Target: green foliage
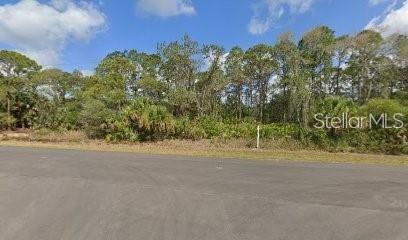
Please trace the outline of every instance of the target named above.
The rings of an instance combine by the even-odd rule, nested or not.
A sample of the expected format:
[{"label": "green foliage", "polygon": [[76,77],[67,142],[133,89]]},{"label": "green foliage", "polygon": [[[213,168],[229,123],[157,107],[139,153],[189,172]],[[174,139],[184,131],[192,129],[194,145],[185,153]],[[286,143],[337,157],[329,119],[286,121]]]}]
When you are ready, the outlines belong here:
[{"label": "green foliage", "polygon": [[398,91],[393,94],[392,98],[400,102],[400,103],[406,107],[408,107],[408,91]]},{"label": "green foliage", "polygon": [[17,127],[24,128],[27,124],[27,115],[29,111],[33,109],[35,100],[35,94],[32,90],[32,85],[30,79],[33,73],[40,70],[41,68],[36,62],[21,54],[16,52],[2,50],[4,51],[0,51],[0,104],[0,108],[4,109],[7,114],[6,123],[8,129],[13,129]]},{"label": "green foliage", "polygon": [[117,118],[119,119],[114,119],[109,123],[106,131],[106,135],[105,139],[109,142],[124,142],[122,141],[136,142],[140,139],[138,135],[131,127],[127,121],[122,118]]},{"label": "green foliage", "polygon": [[5,129],[7,126],[7,120],[6,113],[0,112],[0,130],[3,129]]},{"label": "green foliage", "polygon": [[196,140],[203,139],[207,136],[205,132],[196,122],[192,121],[187,117],[180,117],[182,118],[177,118],[175,122],[175,132],[174,136],[177,138],[186,139]]},{"label": "green foliage", "polygon": [[388,99],[371,99],[366,105],[362,106],[361,111],[363,113],[367,114],[371,114],[377,117],[381,116],[383,114],[387,114],[391,119],[393,115],[396,114],[400,113],[405,114],[407,113],[407,107],[405,107],[398,102],[399,101]]},{"label": "green foliage", "polygon": [[[402,152],[406,148],[408,135],[407,125],[408,121],[408,109],[395,100],[385,99],[373,99],[361,108],[361,112],[372,115],[377,120],[381,119],[382,116],[384,122],[380,122],[380,124],[373,124],[372,128],[365,133],[368,135],[372,143],[369,149],[373,151],[392,153],[393,154]],[[399,121],[403,121],[404,125],[402,128],[395,128],[390,126],[399,125]],[[381,125],[385,122],[385,127]]]},{"label": "green foliage", "polygon": [[138,86],[141,90],[140,94],[146,97],[149,97],[158,101],[162,100],[163,98],[164,93],[167,92],[167,86],[164,82],[157,79],[151,75],[142,75],[140,79],[137,84]]},{"label": "green foliage", "polygon": [[[361,112],[367,115],[370,115],[372,128],[371,135],[374,135],[376,139],[380,139],[384,141],[384,143],[401,143],[405,141],[401,138],[408,137],[407,127],[408,119],[408,108],[403,106],[399,102],[395,100],[385,99],[372,99],[365,105],[361,107]],[[392,126],[402,124],[398,121],[402,121],[404,126],[401,128],[393,128]],[[372,120],[378,121],[381,119],[383,120],[377,124]]]},{"label": "green foliage", "polygon": [[158,53],[162,61],[160,65],[160,72],[162,73],[164,80],[168,83],[171,88],[184,88],[191,91],[194,86],[197,71],[199,67],[199,61],[197,60],[197,56],[200,51],[198,43],[192,39],[186,34],[180,41],[159,44],[158,49]]},{"label": "green foliage", "polygon": [[33,72],[40,70],[42,68],[36,62],[21,54],[13,51],[1,50],[0,53],[0,61],[1,69],[0,76],[10,77],[13,76],[20,76]]},{"label": "green foliage", "polygon": [[191,116],[195,114],[196,104],[196,95],[194,91],[188,90],[184,88],[177,88],[179,89],[172,90],[169,92],[168,101],[173,111],[172,111],[175,116],[184,116],[188,115],[189,112]]},{"label": "green foliage", "polygon": [[129,97],[136,96],[137,92],[137,83],[136,83],[138,72],[134,64],[127,58],[120,56],[108,56],[100,63],[96,69],[95,77],[92,79],[93,85],[86,85],[85,92],[87,94],[92,94],[94,98],[97,98],[105,102],[109,108],[119,111],[128,101]]},{"label": "green foliage", "polygon": [[223,126],[222,122],[213,117],[209,117],[204,117],[198,120],[199,127],[204,131],[206,139],[207,138],[212,138],[222,136],[223,132]]},{"label": "green foliage", "polygon": [[244,69],[244,58],[245,54],[243,50],[238,47],[233,47],[226,58],[225,67],[226,76],[229,82],[229,85],[227,85],[228,90],[227,94],[228,94],[227,104],[232,103],[226,108],[230,107],[231,110],[224,115],[230,114],[234,114],[237,119],[241,120],[243,116],[243,105],[242,101],[243,89],[246,83],[246,79]]},{"label": "green foliage", "polygon": [[83,110],[81,112],[81,124],[83,128],[87,134],[90,138],[105,138],[107,132],[108,124],[109,120],[114,118],[114,112],[108,108],[106,106],[102,101],[93,99],[86,99],[83,106]]},{"label": "green foliage", "polygon": [[[255,122],[227,123],[222,122],[222,120],[214,117],[204,117],[191,121],[185,118],[177,119],[176,130],[176,136],[179,137],[193,139],[204,139],[202,138],[211,139],[217,138],[230,139],[234,138],[250,140],[251,139],[256,139],[257,133],[257,128],[258,124]],[[289,138],[296,138],[300,128],[292,124],[267,124],[261,125],[261,129],[260,133],[261,139],[265,140]]]},{"label": "green foliage", "polygon": [[263,126],[261,130],[261,136],[266,139],[271,139],[290,138],[294,138],[298,135],[299,128],[297,125],[289,124],[270,124]]},{"label": "green foliage", "polygon": [[328,116],[337,117],[342,117],[343,112],[344,113],[348,113],[350,116],[354,116],[357,112],[357,108],[355,104],[350,100],[342,97],[335,96],[333,97],[328,97],[320,101],[317,107],[317,112]]},{"label": "green foliage", "polygon": [[[335,117],[340,119],[353,117],[357,115],[358,109],[356,105],[350,100],[343,97],[335,96],[333,97],[328,97],[320,101],[316,109],[316,114],[321,114],[321,116],[327,116],[332,118]],[[329,135],[333,138],[337,138],[341,137],[341,134],[345,134],[350,129],[336,128],[327,128],[326,130]]]},{"label": "green foliage", "polygon": [[170,134],[174,133],[174,125],[175,125],[173,117],[167,110],[164,106],[154,104],[152,101],[146,98],[136,98],[131,102],[129,106],[124,109],[122,113],[123,117],[132,130],[138,133],[140,140],[155,140],[164,138]]},{"label": "green foliage", "polygon": [[76,130],[80,128],[81,114],[82,108],[78,102],[67,102],[61,105],[53,105],[46,102],[41,104],[37,104],[37,111],[29,113],[32,124],[36,128],[49,128],[53,130],[61,129],[62,130]]}]

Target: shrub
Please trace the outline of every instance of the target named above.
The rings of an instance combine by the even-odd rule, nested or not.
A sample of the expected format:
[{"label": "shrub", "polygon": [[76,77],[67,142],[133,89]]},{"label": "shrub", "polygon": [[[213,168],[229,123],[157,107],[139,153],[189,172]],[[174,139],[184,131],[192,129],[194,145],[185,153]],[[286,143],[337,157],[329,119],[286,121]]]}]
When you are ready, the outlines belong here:
[{"label": "shrub", "polygon": [[365,105],[360,108],[360,112],[363,114],[367,115],[371,114],[377,118],[381,116],[382,114],[386,114],[387,115],[389,120],[393,123],[393,118],[394,114],[398,114],[401,113],[405,115],[404,121],[406,122],[407,120],[406,116],[407,118],[408,109],[399,103],[398,101],[389,99],[372,99]]},{"label": "shrub", "polygon": [[81,114],[82,124],[85,131],[89,138],[105,138],[106,134],[107,134],[107,130],[109,119],[113,119],[115,115],[113,111],[107,108],[103,102],[99,100],[93,99],[88,99],[85,103],[82,110]]},{"label": "shrub", "polygon": [[269,139],[270,139],[291,138],[296,136],[296,134],[299,130],[299,128],[297,125],[289,124],[270,124],[268,125],[264,125],[261,129],[262,138]]},{"label": "shrub", "polygon": [[375,126],[371,129],[365,130],[371,140],[372,143],[369,150],[395,154],[397,153],[401,153],[406,146],[406,140],[408,136],[408,133],[406,125],[408,123],[407,119],[408,115],[408,109],[395,100],[383,99],[371,99],[366,105],[362,106],[360,110],[362,114],[366,114],[367,115],[371,114],[378,120],[382,114],[386,114],[387,118],[385,119],[387,126],[391,126],[395,124],[398,124],[394,118],[394,114],[403,114],[403,118],[398,118],[404,122],[404,126],[401,128],[384,128],[379,125]]},{"label": "shrub", "polygon": [[197,140],[202,139],[206,137],[206,134],[204,130],[195,122],[186,117],[182,117],[184,118],[180,118],[176,119],[175,124],[175,133],[174,135],[176,138],[187,139]]},{"label": "shrub", "polygon": [[[192,121],[187,118],[179,118],[176,122],[176,137],[179,137],[191,139],[200,139],[204,138],[211,139],[217,138],[230,139],[256,139],[257,133],[257,128],[258,124],[255,122],[229,123],[225,123],[213,117],[205,117]],[[265,140],[273,139],[292,138],[296,138],[300,129],[297,125],[289,124],[268,124],[266,125],[261,125],[260,133],[260,137]]]},{"label": "shrub", "polygon": [[60,128],[68,130],[73,130],[78,129],[78,124],[80,117],[80,111],[81,107],[76,103],[71,103],[69,102],[64,105],[56,109],[55,113],[55,116],[53,124],[52,123],[53,128]]},{"label": "shrub", "polygon": [[408,91],[398,91],[393,94],[393,99],[395,99],[399,101],[399,102],[405,106],[408,106]]},{"label": "shrub", "polygon": [[[351,100],[341,97],[336,96],[334,97],[328,97],[320,101],[316,110],[316,113],[333,118],[334,117],[342,118],[343,114],[347,114],[349,118],[356,115],[358,111],[357,107]],[[348,129],[334,128],[327,128],[326,130],[329,135],[333,138],[340,138],[341,136]]]},{"label": "shrub", "polygon": [[0,113],[0,130],[6,128],[7,126],[6,127],[7,123],[6,114],[1,112]]},{"label": "shrub", "polygon": [[123,110],[122,115],[126,124],[134,131],[138,133],[140,140],[153,140],[162,139],[174,133],[175,122],[173,117],[164,106],[158,105],[146,98],[137,98],[130,103],[130,105]]},{"label": "shrub", "polygon": [[246,122],[242,122],[244,123],[226,124],[225,123],[224,130],[225,132],[224,137],[229,138],[236,138],[251,139],[255,139],[257,134],[257,124],[253,122],[254,123]]},{"label": "shrub", "polygon": [[217,137],[220,137],[223,133],[223,123],[215,118],[213,117],[204,117],[199,119],[198,118],[198,122],[199,126],[205,134],[205,137],[209,139]]},{"label": "shrub", "polygon": [[107,135],[106,135],[105,139],[109,142],[119,142],[124,141],[135,142],[139,140],[138,134],[129,126],[128,122],[125,121],[121,118],[112,120],[111,121],[108,125]]},{"label": "shrub", "polygon": [[335,96],[333,97],[328,97],[319,102],[317,109],[317,112],[325,115],[341,117],[343,113],[349,113],[352,115],[356,113],[357,112],[357,108],[354,103],[350,100],[346,98]]}]

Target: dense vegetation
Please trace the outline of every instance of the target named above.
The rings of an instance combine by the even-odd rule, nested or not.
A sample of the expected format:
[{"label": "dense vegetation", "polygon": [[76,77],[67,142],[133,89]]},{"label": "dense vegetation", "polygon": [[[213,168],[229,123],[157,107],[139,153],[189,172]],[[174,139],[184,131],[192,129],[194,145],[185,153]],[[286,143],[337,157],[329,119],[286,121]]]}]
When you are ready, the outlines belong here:
[{"label": "dense vegetation", "polygon": [[90,138],[101,138],[110,141],[151,141],[172,138],[194,139],[231,138],[254,139],[256,132],[256,126],[262,123],[262,139],[282,139],[299,142],[304,146],[314,145],[324,149],[374,151],[397,153],[407,153],[407,128],[389,129],[378,128],[364,129],[317,129],[313,127],[315,112],[338,116],[345,111],[354,116],[370,113],[377,114],[387,113],[391,116],[396,113],[404,113],[406,122],[408,114],[408,40],[406,36],[392,36],[385,39],[377,32],[366,30],[354,36],[335,36],[334,31],[326,27],[318,27],[304,34],[299,42],[295,42],[290,33],[283,34],[274,45],[260,44],[245,50],[235,46],[228,52],[219,45],[201,45],[187,36],[178,41],[158,44],[157,53],[151,54],[135,51],[113,52],[100,62],[92,76],[84,76],[78,71],[69,73],[56,69],[44,69],[34,61],[16,52],[0,51],[0,130],[15,130],[21,128],[63,130],[84,130]]}]

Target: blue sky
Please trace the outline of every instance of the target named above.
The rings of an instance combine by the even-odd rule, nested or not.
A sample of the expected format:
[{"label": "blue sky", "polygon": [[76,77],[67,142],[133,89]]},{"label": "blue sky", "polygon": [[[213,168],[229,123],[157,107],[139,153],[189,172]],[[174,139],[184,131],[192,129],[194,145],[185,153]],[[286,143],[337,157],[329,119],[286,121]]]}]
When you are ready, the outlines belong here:
[{"label": "blue sky", "polygon": [[246,48],[258,43],[273,43],[281,32],[292,31],[298,39],[304,32],[318,25],[326,25],[335,30],[337,35],[358,33],[369,24],[385,32],[400,31],[405,34],[400,25],[407,24],[408,1],[380,0],[193,0],[112,0],[92,1],[54,0],[44,1],[26,0],[20,1],[0,0],[0,47],[20,51],[36,59],[45,65],[59,67],[69,71],[75,69],[92,70],[107,53],[117,50],[134,49],[147,52],[155,52],[158,42],[176,40],[187,33],[202,44],[207,43],[221,44],[227,49],[237,45]]}]

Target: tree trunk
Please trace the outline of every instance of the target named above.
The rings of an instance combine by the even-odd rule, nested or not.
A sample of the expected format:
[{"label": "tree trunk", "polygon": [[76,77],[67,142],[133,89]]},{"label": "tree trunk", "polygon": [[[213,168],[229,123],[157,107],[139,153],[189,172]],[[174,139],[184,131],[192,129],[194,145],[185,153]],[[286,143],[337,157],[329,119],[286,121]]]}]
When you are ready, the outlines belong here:
[{"label": "tree trunk", "polygon": [[241,97],[242,99],[241,95],[242,91],[242,87],[240,84],[238,88],[237,100],[238,102],[237,101],[238,105],[238,118],[240,122],[242,119],[242,102]]},{"label": "tree trunk", "polygon": [[11,108],[10,99],[11,98],[7,97],[7,118],[8,116],[7,126],[8,130],[11,130],[11,120],[12,122],[11,113]]},{"label": "tree trunk", "polygon": [[339,96],[340,94],[340,86],[339,86],[341,70],[341,61],[340,59],[337,67],[336,82],[336,84],[335,95]]}]

